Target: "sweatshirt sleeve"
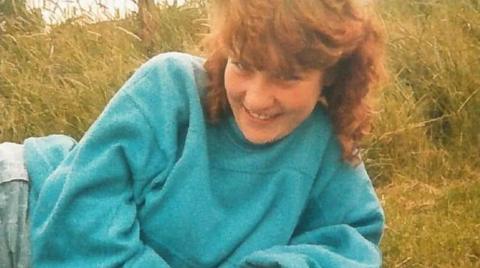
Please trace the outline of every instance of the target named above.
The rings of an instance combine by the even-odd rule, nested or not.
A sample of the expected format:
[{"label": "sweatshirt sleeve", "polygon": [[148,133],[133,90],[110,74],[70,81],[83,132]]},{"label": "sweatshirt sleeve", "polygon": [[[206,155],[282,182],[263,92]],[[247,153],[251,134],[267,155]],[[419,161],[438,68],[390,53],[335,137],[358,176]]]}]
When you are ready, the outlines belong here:
[{"label": "sweatshirt sleeve", "polygon": [[322,163],[325,167],[319,174],[310,199],[305,209],[289,244],[285,246],[277,246],[252,253],[243,260],[241,267],[276,267],[289,268],[314,267],[331,268],[335,267],[368,268],[381,267],[381,254],[378,246],[382,235],[384,224],[384,214],[363,164],[354,167],[341,161],[337,146],[333,143],[327,150],[327,160]]},{"label": "sweatshirt sleeve", "polygon": [[[41,186],[30,215],[31,219],[32,264],[37,267],[169,267],[163,258],[141,240],[140,224],[137,215],[137,209],[142,206],[144,193],[152,184],[162,184],[163,177],[162,172],[168,162],[164,148],[160,144],[157,136],[151,125],[130,94],[140,87],[143,91],[156,90],[146,78],[147,74],[142,71],[134,76],[111,101],[97,120],[78,143],[58,166],[45,180]],[[165,120],[160,114],[158,120]]]}]

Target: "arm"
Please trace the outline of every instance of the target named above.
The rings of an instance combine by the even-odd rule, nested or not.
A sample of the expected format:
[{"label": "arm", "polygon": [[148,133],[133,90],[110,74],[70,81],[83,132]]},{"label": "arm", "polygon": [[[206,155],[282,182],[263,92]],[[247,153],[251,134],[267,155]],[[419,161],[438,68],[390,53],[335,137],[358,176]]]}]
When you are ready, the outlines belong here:
[{"label": "arm", "polygon": [[324,170],[319,174],[310,199],[289,244],[255,252],[245,258],[242,263],[242,267],[322,267],[326,268],[337,267],[381,267],[381,255],[378,246],[382,234],[384,221],[383,212],[370,181],[363,166],[352,167],[347,164],[334,160],[340,158],[338,151],[332,144],[326,153],[327,161],[323,161]]},{"label": "arm", "polygon": [[137,87],[150,87],[145,75],[137,74],[112,100],[99,118],[75,147],[42,184],[31,213],[32,264],[37,267],[168,267],[167,263],[151,248],[142,241],[140,235],[141,224],[137,217],[137,209],[142,206],[144,190],[152,183],[163,183],[161,173],[167,163],[166,153],[160,147],[158,139],[149,122],[128,93]]}]

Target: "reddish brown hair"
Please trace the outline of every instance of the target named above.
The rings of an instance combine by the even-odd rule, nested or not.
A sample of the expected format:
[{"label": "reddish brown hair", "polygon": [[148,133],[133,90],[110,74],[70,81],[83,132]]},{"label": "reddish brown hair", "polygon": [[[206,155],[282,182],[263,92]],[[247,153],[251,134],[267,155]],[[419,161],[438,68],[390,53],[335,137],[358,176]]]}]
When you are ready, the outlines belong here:
[{"label": "reddish brown hair", "polygon": [[215,122],[221,119],[229,110],[224,85],[224,72],[228,57],[232,56],[258,69],[287,74],[293,71],[294,65],[306,69],[320,69],[326,71],[334,80],[322,90],[322,96],[333,124],[335,132],[342,147],[343,157],[346,161],[353,163],[359,160],[358,146],[361,139],[370,130],[371,106],[370,94],[384,76],[383,54],[384,42],[380,29],[372,13],[368,13],[366,6],[356,6],[350,0],[261,0],[257,1],[239,0],[219,0],[214,4],[212,22],[212,32],[205,38],[204,43],[208,53],[205,65],[210,81],[207,93],[205,108],[210,121]]}]

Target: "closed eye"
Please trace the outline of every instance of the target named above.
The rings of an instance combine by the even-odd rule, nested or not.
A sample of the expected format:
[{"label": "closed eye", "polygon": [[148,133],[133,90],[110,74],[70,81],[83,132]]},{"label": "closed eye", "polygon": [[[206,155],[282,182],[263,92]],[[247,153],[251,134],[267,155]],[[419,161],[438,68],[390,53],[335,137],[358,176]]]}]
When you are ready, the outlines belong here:
[{"label": "closed eye", "polygon": [[290,81],[296,81],[301,80],[304,78],[300,75],[296,74],[292,75],[282,77],[282,79]]},{"label": "closed eye", "polygon": [[243,70],[247,70],[247,68],[246,64],[243,63],[239,61],[236,61],[232,60],[231,63],[238,69]]},{"label": "closed eye", "polygon": [[279,75],[275,77],[277,80],[287,82],[291,82],[303,80],[303,76],[299,74],[293,73],[295,74],[289,74]]}]

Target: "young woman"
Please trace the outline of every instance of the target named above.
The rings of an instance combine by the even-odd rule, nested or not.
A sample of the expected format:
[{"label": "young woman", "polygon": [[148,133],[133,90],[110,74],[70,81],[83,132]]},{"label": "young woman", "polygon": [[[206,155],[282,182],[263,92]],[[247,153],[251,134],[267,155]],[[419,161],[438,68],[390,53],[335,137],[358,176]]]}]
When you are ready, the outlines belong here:
[{"label": "young woman", "polygon": [[382,39],[371,14],[347,0],[271,0],[259,1],[230,0],[215,2],[212,30],[205,42],[207,59],[180,53],[162,54],[147,62],[129,79],[78,143],[69,137],[57,135],[28,139],[22,144],[2,144],[0,150],[15,150],[17,154],[0,153],[3,170],[1,189],[14,186],[20,188],[17,197],[28,191],[28,218],[26,208],[3,209],[4,218],[25,217],[30,230],[17,227],[17,235],[10,233],[4,243],[10,252],[3,257],[11,263],[25,263],[31,246],[30,263],[36,267],[380,267],[381,255],[378,247],[384,224],[383,212],[359,155],[358,144],[369,128],[369,94],[382,76]]}]

